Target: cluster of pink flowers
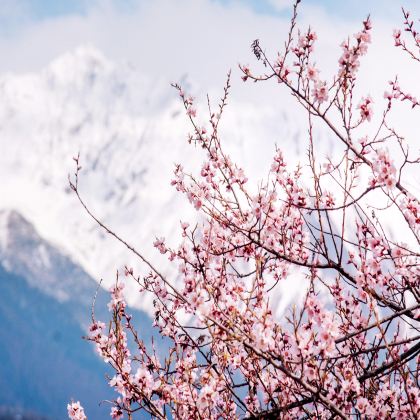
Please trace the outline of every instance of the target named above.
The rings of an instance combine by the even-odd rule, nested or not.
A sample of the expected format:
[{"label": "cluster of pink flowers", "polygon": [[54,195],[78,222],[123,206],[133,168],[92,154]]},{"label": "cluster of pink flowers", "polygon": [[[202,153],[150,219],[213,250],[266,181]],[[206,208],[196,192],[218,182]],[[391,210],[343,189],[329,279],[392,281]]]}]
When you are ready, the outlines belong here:
[{"label": "cluster of pink flowers", "polygon": [[411,194],[406,194],[401,200],[399,204],[406,219],[406,220],[411,228],[419,238],[420,230],[420,201],[415,197]]},{"label": "cluster of pink flowers", "polygon": [[371,41],[371,35],[370,33],[372,26],[369,18],[363,22],[363,29],[354,35],[354,39],[356,40],[356,44],[352,46],[348,40],[342,43],[341,47],[343,51],[342,55],[339,60],[339,76],[345,80],[351,80],[356,77],[356,73],[360,65],[360,57],[366,54],[368,49],[368,45]]},{"label": "cluster of pink flowers", "polygon": [[287,81],[289,76],[292,74],[292,69],[286,64],[285,63],[285,58],[280,55],[279,55],[277,59],[274,64],[273,68],[274,68],[278,77],[279,82],[283,81]]},{"label": "cluster of pink flowers", "polygon": [[392,89],[391,93],[387,91],[384,92],[384,96],[390,103],[393,99],[397,99],[401,101],[407,101],[411,103],[412,108],[419,106],[420,106],[420,103],[418,99],[413,95],[409,93],[404,92],[401,88],[397,80],[393,81],[390,81],[389,83]]},{"label": "cluster of pink flowers", "polygon": [[196,115],[196,110],[194,107],[194,98],[191,96],[186,97],[184,92],[181,90],[180,89],[179,93],[186,107],[187,111],[187,115],[191,118],[195,117]]},{"label": "cluster of pink flowers", "polygon": [[328,100],[328,88],[325,81],[316,80],[314,84],[314,86],[312,92],[313,99],[320,104]]},{"label": "cluster of pink flowers", "polygon": [[161,238],[157,238],[153,244],[162,254],[166,253],[165,239],[162,236]]},{"label": "cluster of pink flowers", "polygon": [[87,418],[84,412],[84,410],[79,401],[75,402],[73,402],[67,405],[68,414],[70,419],[73,420],[87,420]]},{"label": "cluster of pink flowers", "polygon": [[312,97],[317,106],[329,100],[328,97],[329,89],[326,81],[319,79],[319,69],[316,68],[314,64],[310,65],[307,64],[314,50],[314,44],[317,39],[316,33],[310,30],[309,30],[306,35],[299,37],[298,45],[293,50],[298,60],[294,64],[297,69],[296,73],[301,75],[306,72],[307,82],[312,84]]},{"label": "cluster of pink flowers", "polygon": [[[165,276],[134,249],[149,271],[137,276],[131,268],[125,271],[126,279],[138,282],[141,293],[151,293],[154,298],[154,325],[170,349],[161,355],[153,343],[144,343],[134,327],[124,299],[122,282],[119,278],[111,291],[110,309],[113,317],[107,328],[101,321],[93,321],[89,334],[99,354],[116,371],[109,384],[119,396],[113,401],[110,416],[116,420],[141,410],[158,419],[281,418],[416,418],[420,418],[420,394],[418,385],[420,293],[420,256],[414,245],[420,241],[420,203],[404,184],[404,164],[420,161],[410,158],[402,145],[404,162],[398,169],[385,148],[394,137],[401,146],[401,137],[382,122],[374,139],[365,136],[357,147],[351,140],[362,121],[372,119],[372,98],[364,97],[358,108],[351,99],[360,56],[366,53],[371,26],[368,18],[361,32],[355,35],[356,45],[343,44],[340,75],[329,84],[333,100],[322,111],[318,105],[328,100],[327,82],[319,81],[319,71],[309,64],[316,35],[311,30],[299,38],[296,46],[290,41],[277,63],[269,63],[257,41],[253,45],[255,55],[274,73],[255,77],[247,66],[242,67],[244,78],[262,81],[274,77],[298,99],[311,119],[316,118],[325,123],[343,145],[342,154],[320,162],[312,124],[309,130],[308,164],[291,168],[280,149],[276,150],[267,178],[253,190],[244,171],[225,153],[217,129],[229,94],[229,78],[217,114],[211,114],[207,127],[197,127],[192,102],[177,85],[186,113],[194,129],[187,141],[201,145],[205,156],[198,175],[187,173],[182,166],[176,165],[172,185],[187,198],[199,213],[199,222],[192,226],[182,221],[180,243],[172,247],[158,237],[153,244],[178,270],[175,275]],[[276,295],[279,283],[298,282],[303,295],[281,315],[277,314]],[[407,226],[410,239],[382,223],[382,216],[390,206],[399,210],[397,223]],[[293,77],[282,76],[289,55],[295,58]],[[72,419],[85,418],[82,407],[72,402]],[[329,116],[333,111],[341,123],[334,126]],[[386,200],[386,208],[377,205],[379,194]],[[355,124],[351,117],[360,110],[360,119]],[[366,182],[366,171],[373,171],[372,181]],[[294,15],[291,27],[291,40],[296,21]]]},{"label": "cluster of pink flowers", "polygon": [[396,169],[389,155],[389,152],[385,149],[380,149],[376,151],[373,162],[372,167],[373,173],[374,171],[374,176],[371,180],[371,186],[379,185],[384,186],[389,189],[392,189],[396,184]]},{"label": "cluster of pink flowers", "polygon": [[123,294],[124,284],[122,283],[118,283],[112,287],[110,291],[112,299],[108,305],[109,310],[112,311],[116,309],[118,306],[118,308],[125,307],[125,304]]},{"label": "cluster of pink flowers", "polygon": [[402,45],[401,38],[401,30],[399,29],[395,29],[393,33],[394,43],[395,41],[395,46],[397,46],[397,47]]},{"label": "cluster of pink flowers", "polygon": [[360,117],[362,122],[366,120],[370,122],[373,114],[372,105],[373,99],[369,96],[365,97],[367,98],[363,98],[358,107],[360,111]]},{"label": "cluster of pink flowers", "polygon": [[314,31],[308,30],[304,35],[300,35],[298,41],[297,45],[294,47],[293,51],[297,57],[301,57],[309,54],[312,52],[314,48],[314,44],[317,39],[317,35]]}]

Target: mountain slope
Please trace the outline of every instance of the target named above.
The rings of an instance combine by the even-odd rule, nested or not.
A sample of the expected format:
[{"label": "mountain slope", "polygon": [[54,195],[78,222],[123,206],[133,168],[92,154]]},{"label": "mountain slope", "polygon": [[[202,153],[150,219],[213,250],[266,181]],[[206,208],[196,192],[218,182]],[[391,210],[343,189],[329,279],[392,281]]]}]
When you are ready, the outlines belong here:
[{"label": "mountain slope", "polygon": [[[0,344],[0,406],[15,407],[45,415],[52,419],[62,419],[66,417],[66,405],[72,398],[83,402],[90,419],[101,419],[108,416],[109,407],[105,404],[98,405],[100,401],[116,396],[106,382],[105,375],[109,369],[96,354],[92,345],[83,339],[91,312],[91,303],[98,284],[63,253],[39,236],[31,224],[15,211],[1,211],[0,219]],[[148,344],[151,339],[151,320],[143,313],[132,310],[134,319],[141,330],[141,335]],[[95,306],[95,316],[106,321],[110,317],[106,305],[108,294],[100,289]]]},{"label": "mountain slope", "polygon": [[106,417],[107,409],[98,407],[98,402],[112,395],[111,391],[104,380],[105,366],[94,353],[92,346],[82,340],[84,332],[80,325],[74,320],[72,312],[68,305],[60,303],[29,286],[24,278],[11,274],[0,268],[0,318],[2,326],[0,330],[0,341],[8,344],[0,346],[0,405],[15,406],[46,414],[53,419],[65,419],[67,402],[72,398],[83,400],[92,420]]}]

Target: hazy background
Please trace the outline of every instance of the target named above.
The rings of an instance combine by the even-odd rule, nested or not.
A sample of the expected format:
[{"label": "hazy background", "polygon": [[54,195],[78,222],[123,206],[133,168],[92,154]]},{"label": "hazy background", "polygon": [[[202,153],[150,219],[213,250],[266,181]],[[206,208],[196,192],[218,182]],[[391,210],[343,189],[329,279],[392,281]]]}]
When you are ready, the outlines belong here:
[{"label": "hazy background", "polygon": [[[127,264],[142,269],[120,244],[106,237],[85,214],[68,188],[67,175],[73,171],[72,157],[81,152],[82,174],[81,189],[92,211],[169,273],[171,269],[151,246],[155,236],[164,236],[177,243],[179,221],[196,217],[183,198],[175,194],[169,183],[175,161],[193,169],[201,162],[199,153],[185,141],[189,128],[171,82],[180,82],[196,99],[200,111],[205,111],[207,93],[216,101],[222,90],[228,70],[232,68],[232,90],[222,129],[223,143],[256,183],[266,172],[275,143],[284,149],[291,162],[305,157],[305,116],[277,83],[257,84],[241,82],[238,62],[258,68],[249,46],[256,37],[271,58],[286,39],[292,3],[284,0],[172,0],[102,0],[0,0],[0,298],[0,414],[32,411],[53,419],[65,417],[65,404],[70,398],[81,399],[93,420],[107,414],[108,407],[97,408],[98,400],[108,398],[103,366],[88,344],[80,339],[89,321],[91,299],[100,278],[107,287],[113,282],[116,270]],[[402,24],[401,4],[420,17],[419,1],[331,1],[302,0],[298,24],[304,30],[309,24],[318,34],[315,57],[323,79],[335,75],[342,40],[360,30],[362,21],[370,13],[373,24],[373,41],[368,56],[362,59],[357,95],[371,94],[375,98],[375,119],[384,107],[383,91],[398,72],[403,87],[416,93],[419,78],[407,59],[393,47],[392,31]],[[151,299],[139,297],[134,285],[130,285],[128,300],[137,310],[138,323],[146,337],[150,337]],[[395,115],[405,135],[413,137],[413,147],[418,149],[417,123],[402,108]],[[334,151],[336,144],[324,129],[316,131],[320,154]],[[280,287],[278,313],[282,312],[293,290],[300,290],[297,282],[287,292]],[[101,294],[98,311],[105,317],[105,293]],[[420,184],[418,172],[409,183],[414,189]]]}]

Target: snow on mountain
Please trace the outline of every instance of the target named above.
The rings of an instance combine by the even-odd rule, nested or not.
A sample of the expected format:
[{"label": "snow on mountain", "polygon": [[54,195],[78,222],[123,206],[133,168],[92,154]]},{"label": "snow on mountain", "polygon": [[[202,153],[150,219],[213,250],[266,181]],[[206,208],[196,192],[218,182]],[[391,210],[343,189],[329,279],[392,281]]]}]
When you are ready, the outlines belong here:
[{"label": "snow on mountain", "polygon": [[[170,209],[173,192],[169,189],[170,164],[177,159],[178,147],[167,147],[163,156],[163,142],[170,144],[168,126],[180,125],[173,117],[173,104],[169,104],[156,121],[149,116],[161,107],[160,102],[167,103],[167,92],[140,76],[127,65],[117,67],[96,50],[88,47],[82,47],[57,59],[40,74],[18,75],[5,75],[0,78],[0,141],[2,152],[0,159],[0,170],[2,206],[19,210],[40,229],[41,234],[66,249],[98,280],[98,273],[109,275],[108,283],[112,281],[116,268],[127,262],[127,257],[121,257],[123,250],[112,240],[103,245],[103,234],[85,215],[68,187],[67,175],[74,170],[73,156],[80,152],[83,167],[81,188],[89,205],[104,220],[123,234],[139,232],[128,237],[137,244],[150,243],[156,229],[156,216],[161,220],[160,227],[164,226],[165,214]],[[166,166],[163,170],[160,161],[165,161]],[[161,191],[165,190],[163,203]]]},{"label": "snow on mountain", "polygon": [[[195,220],[196,214],[184,197],[178,194],[170,184],[174,163],[181,163],[188,168],[197,168],[201,161],[201,151],[185,140],[190,129],[179,98],[168,82],[144,75],[128,63],[113,63],[94,47],[83,46],[58,57],[38,74],[0,74],[0,208],[15,209],[31,222],[42,237],[71,256],[87,273],[107,287],[114,281],[116,270],[128,265],[138,271],[142,266],[123,246],[100,229],[87,215],[68,186],[68,174],[74,172],[74,157],[80,152],[81,166],[80,190],[89,208],[104,222],[168,274],[173,267],[152,246],[155,236],[165,236],[171,245],[179,241],[179,220]],[[267,174],[275,144],[282,148],[289,162],[298,159],[305,161],[306,116],[287,95],[275,86],[261,85],[258,89],[267,89],[266,101],[261,102],[261,94],[253,96],[254,84],[243,85],[241,80],[232,80],[232,88],[220,131],[225,147],[235,161],[243,166],[250,180],[249,185],[255,185]],[[318,157],[333,153],[336,145],[327,132],[318,125],[316,135]],[[153,298],[139,297],[135,284],[128,284],[128,303],[151,312]],[[183,85],[195,96],[200,118],[206,120],[206,93],[193,86],[186,76]],[[5,218],[0,216],[0,245],[7,243],[6,230],[1,228]],[[223,90],[221,85],[216,91],[208,92],[214,104]],[[288,285],[280,294],[289,294],[292,287]],[[245,88],[249,94],[249,101],[243,100]],[[234,93],[242,89],[241,101]],[[67,284],[59,292],[66,296]],[[37,259],[45,258],[40,250]],[[299,288],[299,283],[294,281],[294,288]],[[283,300],[279,310],[287,303]]]},{"label": "snow on mountain", "polygon": [[15,210],[0,210],[0,231],[4,239],[0,245],[0,263],[7,270],[25,278],[30,286],[37,289],[60,302],[76,301],[86,306],[91,305],[93,289],[92,280],[77,264],[71,262],[68,257],[39,236],[34,227]]},{"label": "snow on mountain", "polygon": [[[72,157],[80,153],[82,167],[80,189],[90,209],[103,221],[152,260],[167,270],[169,266],[151,246],[155,236],[166,236],[176,242],[180,220],[194,218],[195,214],[184,198],[177,194],[170,184],[174,162],[180,162],[189,168],[199,165],[200,151],[184,141],[190,129],[175,91],[165,82],[146,77],[127,63],[113,63],[94,47],[83,46],[56,59],[40,73],[0,75],[0,178],[1,207],[16,209],[26,217],[44,237],[67,252],[92,276],[108,285],[114,281],[116,270],[126,265],[137,267],[135,259],[122,245],[105,234],[86,214],[69,188],[67,176],[75,171]],[[240,81],[233,81],[234,89],[222,126],[226,147],[241,164],[259,179],[267,172],[275,142],[294,158],[299,152],[300,127],[304,125],[283,100],[276,107],[271,104],[240,103],[235,100],[234,91]],[[138,296],[134,285],[128,301],[150,311],[151,301],[137,301]],[[205,93],[200,91],[196,102],[206,105]]]}]

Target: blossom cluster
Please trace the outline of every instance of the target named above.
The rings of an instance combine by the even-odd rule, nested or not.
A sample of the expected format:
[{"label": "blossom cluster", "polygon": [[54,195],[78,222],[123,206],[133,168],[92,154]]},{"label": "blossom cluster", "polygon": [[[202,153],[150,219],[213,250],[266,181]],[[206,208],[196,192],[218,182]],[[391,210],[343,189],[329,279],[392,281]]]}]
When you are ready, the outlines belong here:
[{"label": "blossom cluster", "polygon": [[86,420],[87,418],[84,412],[84,410],[79,401],[75,402],[71,402],[71,403],[67,405],[68,414],[70,419],[73,420]]},{"label": "blossom cluster", "polygon": [[[136,276],[131,268],[125,271],[126,281],[137,281],[141,293],[151,293],[154,298],[154,327],[165,343],[163,354],[155,349],[155,342],[145,344],[127,312],[123,283],[119,277],[111,290],[110,310],[112,315],[109,325],[95,319],[89,330],[89,339],[94,342],[98,353],[115,371],[108,384],[117,392],[109,415],[116,420],[143,410],[153,418],[195,419],[286,418],[420,418],[419,368],[420,310],[420,215],[420,201],[405,186],[404,167],[420,161],[410,157],[397,132],[381,121],[375,138],[364,137],[358,147],[351,141],[363,121],[371,121],[373,99],[366,94],[355,107],[354,90],[360,57],[365,54],[370,40],[371,22],[365,19],[362,31],[354,35],[355,45],[344,42],[338,77],[330,83],[319,79],[319,71],[311,62],[316,34],[312,30],[298,32],[296,46],[293,41],[296,7],[291,26],[290,41],[274,63],[270,62],[256,40],[253,44],[254,53],[272,73],[255,76],[247,66],[243,66],[244,80],[264,81],[274,77],[303,105],[310,122],[315,118],[329,126],[342,148],[339,155],[330,157],[321,166],[311,124],[309,129],[308,163],[291,167],[283,150],[276,149],[267,177],[253,188],[244,170],[224,151],[218,128],[229,94],[229,77],[217,113],[211,113],[204,127],[193,101],[177,84],[187,118],[194,129],[187,141],[200,145],[204,153],[201,169],[193,175],[177,164],[171,184],[186,197],[199,214],[198,223],[181,222],[180,243],[171,246],[163,237],[156,238],[154,246],[177,269],[176,274],[165,276],[138,251],[127,245],[151,271]],[[302,294],[282,315],[278,313],[278,301],[282,284],[287,290],[288,282],[297,283]],[[398,167],[386,146],[395,140],[402,151],[403,164]],[[83,408],[73,402],[68,412],[72,419],[84,418]],[[401,232],[387,226],[386,217],[390,209],[395,210],[393,222],[401,226]],[[329,95],[334,99],[321,110]],[[374,173],[369,181],[365,173]]]},{"label": "blossom cluster", "polygon": [[371,186],[379,185],[384,186],[389,189],[392,189],[396,184],[396,169],[389,155],[388,151],[384,149],[381,149],[376,152],[373,162],[372,169],[374,173],[374,176],[371,181]]},{"label": "blossom cluster", "polygon": [[339,60],[339,75],[344,81],[349,80],[353,80],[356,76],[357,71],[360,66],[360,57],[366,54],[368,49],[368,45],[371,41],[371,33],[372,25],[370,19],[368,18],[363,22],[363,26],[362,30],[354,35],[355,45],[350,44],[349,40],[345,41],[341,44],[342,54]]}]

